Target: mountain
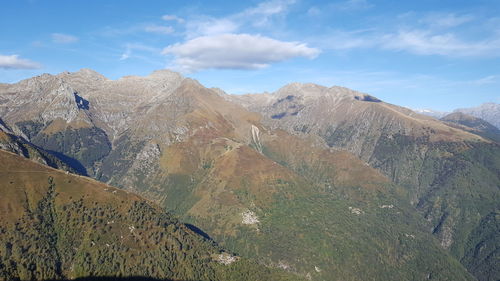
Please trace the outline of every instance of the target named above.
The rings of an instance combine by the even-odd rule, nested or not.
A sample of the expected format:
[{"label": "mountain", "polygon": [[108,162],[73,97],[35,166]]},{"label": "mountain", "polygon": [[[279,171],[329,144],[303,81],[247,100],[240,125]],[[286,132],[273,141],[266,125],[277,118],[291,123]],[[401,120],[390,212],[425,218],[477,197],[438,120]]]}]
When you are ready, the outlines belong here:
[{"label": "mountain", "polygon": [[470,108],[464,108],[455,110],[455,112],[461,112],[475,117],[480,118],[490,123],[499,129],[500,129],[500,104],[496,103],[485,103],[479,106]]},{"label": "mountain", "polygon": [[39,280],[96,276],[147,276],[153,278],[180,280],[301,280],[300,278],[275,269],[271,269],[234,255],[201,236],[154,204],[138,196],[87,178],[50,168],[0,149],[0,211],[0,280]]},{"label": "mountain", "polygon": [[433,117],[439,119],[450,113],[448,112],[438,111],[430,109],[412,109],[414,112],[425,115]]},{"label": "mountain", "polygon": [[[367,275],[376,280],[473,280],[456,258],[462,259],[469,270],[484,279],[499,276],[493,265],[496,259],[495,244],[491,238],[496,220],[494,209],[498,196],[497,162],[498,149],[482,137],[406,109],[384,103],[377,98],[342,88],[330,89],[315,85],[292,84],[275,93],[250,96],[230,96],[219,90],[207,89],[197,82],[170,71],[157,71],[146,77],[132,76],[110,81],[89,69],[78,72],[39,76],[10,85],[0,85],[0,98],[5,106],[0,108],[0,116],[7,125],[22,132],[29,141],[44,149],[58,152],[81,163],[82,173],[129,191],[137,192],[200,228],[226,249],[313,280],[365,280]],[[464,205],[455,206],[458,194],[449,191],[454,184],[454,157],[463,159],[464,167],[483,174],[475,191],[463,196]],[[427,163],[410,162],[415,151],[407,148],[418,139],[418,148],[451,143],[454,154],[439,148],[431,152]],[[474,157],[483,157],[484,164],[476,170]],[[469,156],[470,148],[476,146],[484,150]],[[480,249],[457,256],[454,246],[460,251]],[[330,125],[333,121],[343,124],[340,130]],[[387,173],[399,165],[405,169]],[[320,133],[325,128],[329,128],[327,137]],[[415,208],[422,210],[427,222]],[[452,246],[453,258],[447,251]],[[478,201],[484,203],[478,211]],[[419,170],[428,178],[422,179]],[[301,122],[293,121],[299,115]]]},{"label": "mountain", "polygon": [[53,154],[46,151],[34,145],[27,141],[21,136],[17,135],[9,129],[0,118],[0,149],[12,152],[25,157],[33,160],[39,163],[63,170],[75,172],[69,163],[65,163],[64,161]]},{"label": "mountain", "polygon": [[478,118],[458,111],[447,115],[440,119],[443,121],[460,125],[465,127],[459,127],[465,130],[500,143],[500,130],[491,124],[479,118]]},{"label": "mountain", "polygon": [[[219,93],[224,97],[264,116],[263,123],[273,129],[282,129],[294,135],[305,137],[317,136],[332,148],[351,152],[388,177],[395,183],[405,188],[409,195],[411,202],[431,225],[430,230],[441,242],[442,247],[448,250],[481,280],[494,280],[500,278],[500,271],[494,265],[499,256],[498,250],[499,244],[495,232],[498,227],[500,172],[500,149],[498,144],[477,135],[427,116],[418,114],[408,109],[383,102],[369,95],[340,87],[328,88],[313,84],[292,83],[273,93],[255,94],[236,96]],[[479,233],[482,238],[477,240]]]}]

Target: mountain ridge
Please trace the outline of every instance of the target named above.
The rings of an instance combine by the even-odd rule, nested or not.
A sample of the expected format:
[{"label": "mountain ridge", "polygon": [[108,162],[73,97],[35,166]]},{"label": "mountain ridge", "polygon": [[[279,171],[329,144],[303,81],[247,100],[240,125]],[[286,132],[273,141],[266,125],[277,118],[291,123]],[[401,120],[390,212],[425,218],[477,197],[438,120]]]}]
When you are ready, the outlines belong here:
[{"label": "mountain ridge", "polygon": [[[464,270],[427,232],[432,227],[442,241],[450,231],[440,212],[425,214],[432,223],[428,224],[409,203],[421,199],[427,190],[412,189],[415,183],[391,183],[407,172],[387,173],[395,164],[382,159],[370,160],[371,155],[398,148],[401,141],[436,145],[458,143],[457,151],[468,149],[469,143],[477,146],[490,144],[480,136],[447,125],[435,119],[415,114],[407,109],[387,104],[369,95],[338,87],[328,88],[311,84],[304,87],[315,90],[304,99],[293,92],[303,84],[291,84],[280,92],[280,97],[264,98],[269,107],[263,111],[249,97],[243,97],[237,102],[222,91],[207,89],[193,79],[161,79],[177,75],[167,71],[156,74],[156,78],[132,77],[111,81],[83,82],[67,74],[64,83],[75,91],[70,107],[90,120],[90,127],[65,126],[65,120],[53,119],[40,122],[38,116],[44,114],[42,106],[33,111],[28,123],[19,122],[15,117],[24,108],[13,102],[12,95],[22,102],[22,97],[55,92],[50,83],[23,90],[16,85],[0,89],[0,97],[19,111],[0,110],[0,117],[18,127],[37,145],[73,157],[82,163],[89,175],[100,180],[143,195],[200,227],[216,240],[225,241],[223,245],[245,256],[262,259],[269,263],[317,280],[329,280],[329,276],[358,280],[369,274],[387,280],[399,280],[432,273],[437,279],[470,278]],[[338,122],[337,127],[324,131],[329,135],[316,134],[331,121]],[[386,142],[386,147],[371,143],[367,132]],[[296,117],[312,123],[306,124],[280,123]],[[396,263],[401,256],[412,257]],[[356,272],[344,269],[353,266],[357,268]],[[359,248],[361,240],[368,250]],[[443,220],[441,229],[434,225]],[[371,232],[378,234],[373,236],[363,235]],[[368,265],[359,261],[370,260]]]},{"label": "mountain ridge", "polygon": [[[134,194],[104,184],[90,178],[78,176],[44,166],[14,154],[0,150],[0,187],[4,195],[0,200],[0,240],[5,247],[0,248],[0,280],[38,280],[82,277],[83,279],[101,276],[147,276],[153,278],[180,280],[260,280],[266,278],[284,280],[304,280],[300,277],[284,273],[232,255],[199,235],[153,203]],[[225,258],[232,258],[226,263]]]}]

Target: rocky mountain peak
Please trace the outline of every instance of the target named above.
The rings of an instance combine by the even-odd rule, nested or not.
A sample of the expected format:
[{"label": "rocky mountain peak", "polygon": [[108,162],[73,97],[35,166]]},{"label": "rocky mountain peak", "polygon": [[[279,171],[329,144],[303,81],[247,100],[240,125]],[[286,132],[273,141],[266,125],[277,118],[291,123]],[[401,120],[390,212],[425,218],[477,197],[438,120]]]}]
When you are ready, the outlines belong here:
[{"label": "rocky mountain peak", "polygon": [[461,112],[456,111],[449,114],[439,120],[446,122],[451,125],[455,124],[461,129],[477,134],[481,136],[495,141],[500,143],[500,130],[493,125],[486,121],[480,118]]},{"label": "rocky mountain peak", "polygon": [[453,112],[441,118],[441,120],[445,121],[449,121],[468,120],[475,120],[480,119],[468,114],[466,114],[462,112]]},{"label": "rocky mountain peak", "polygon": [[179,73],[165,69],[160,69],[162,70],[156,70],[149,74],[150,75],[144,76],[132,75],[124,76],[117,80],[118,81],[131,81],[129,80],[138,81],[152,81],[165,83],[179,82],[185,79],[184,78],[180,73]]},{"label": "rocky mountain peak", "polygon": [[487,121],[493,125],[500,129],[500,104],[491,102],[492,103],[485,103],[479,106],[470,108],[464,108],[455,110],[455,112],[462,112],[482,119]]},{"label": "rocky mountain peak", "polygon": [[306,96],[315,96],[324,95],[328,89],[326,87],[311,83],[304,83],[294,82],[286,85],[280,88],[277,92],[273,93],[279,97],[291,95]]},{"label": "rocky mountain peak", "polygon": [[92,80],[102,80],[100,81],[108,80],[106,77],[99,73],[91,69],[85,68],[83,68],[78,71],[73,73],[69,73],[69,75],[76,77],[86,78]]},{"label": "rocky mountain peak", "polygon": [[379,99],[370,95],[346,88],[345,87],[335,86],[330,87],[330,88],[312,83],[301,83],[295,82],[286,85],[273,94],[279,98],[286,98],[290,99],[295,96],[302,97],[306,99],[315,99],[319,97],[330,97],[336,99],[344,99],[342,98],[354,99],[359,101],[378,102],[382,102]]},{"label": "rocky mountain peak", "polygon": [[157,79],[178,80],[183,80],[184,78],[180,73],[176,72],[166,69],[159,69],[161,70],[156,70],[151,73],[148,77],[150,78]]}]

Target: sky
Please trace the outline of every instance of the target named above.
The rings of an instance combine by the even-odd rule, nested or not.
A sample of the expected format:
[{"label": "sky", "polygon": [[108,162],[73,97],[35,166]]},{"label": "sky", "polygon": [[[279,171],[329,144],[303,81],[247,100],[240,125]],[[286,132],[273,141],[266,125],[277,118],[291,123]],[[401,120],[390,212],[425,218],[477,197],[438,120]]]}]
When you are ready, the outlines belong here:
[{"label": "sky", "polygon": [[77,71],[82,68],[90,68],[113,80],[128,75],[147,75],[157,69],[170,69],[197,80],[207,87],[217,87],[233,94],[272,92],[291,82],[309,82],[329,86],[342,86],[373,95],[387,102],[413,108],[445,111],[492,102],[500,103],[500,0],[421,0],[417,1],[361,0],[318,1],[302,0],[236,1],[84,0],[1,0],[0,6],[0,83],[12,83],[43,73],[56,74],[65,71]]}]

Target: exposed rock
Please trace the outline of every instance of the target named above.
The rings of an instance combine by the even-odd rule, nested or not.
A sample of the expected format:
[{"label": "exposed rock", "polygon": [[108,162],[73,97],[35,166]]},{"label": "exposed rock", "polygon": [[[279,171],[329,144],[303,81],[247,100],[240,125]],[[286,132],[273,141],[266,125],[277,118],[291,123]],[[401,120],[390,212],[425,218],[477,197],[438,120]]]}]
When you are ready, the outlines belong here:
[{"label": "exposed rock", "polygon": [[364,213],[360,208],[355,208],[350,206],[349,209],[350,210],[352,214],[360,215]]},{"label": "exposed rock", "polygon": [[228,254],[230,253],[222,252],[224,253],[219,254],[216,259],[217,261],[218,262],[224,265],[229,265],[237,261],[238,261],[239,257],[234,255]]},{"label": "exposed rock", "polygon": [[394,205],[390,204],[391,205],[381,205],[380,208],[387,208],[391,209],[394,208]]},{"label": "exposed rock", "polygon": [[256,224],[260,222],[257,216],[253,211],[249,210],[248,210],[242,213],[242,222],[243,224],[252,225]]},{"label": "exposed rock", "polygon": [[262,152],[262,145],[260,141],[260,133],[259,128],[254,125],[251,125],[252,142],[255,146],[258,151],[261,152]]}]

